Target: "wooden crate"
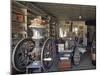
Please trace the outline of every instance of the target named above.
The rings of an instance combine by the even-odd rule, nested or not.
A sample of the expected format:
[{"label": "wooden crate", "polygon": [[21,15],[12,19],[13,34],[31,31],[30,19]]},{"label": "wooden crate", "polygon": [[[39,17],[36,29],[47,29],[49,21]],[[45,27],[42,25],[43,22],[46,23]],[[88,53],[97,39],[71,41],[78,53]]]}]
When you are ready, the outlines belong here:
[{"label": "wooden crate", "polygon": [[61,71],[68,70],[71,66],[71,60],[60,60],[58,63],[58,70]]}]

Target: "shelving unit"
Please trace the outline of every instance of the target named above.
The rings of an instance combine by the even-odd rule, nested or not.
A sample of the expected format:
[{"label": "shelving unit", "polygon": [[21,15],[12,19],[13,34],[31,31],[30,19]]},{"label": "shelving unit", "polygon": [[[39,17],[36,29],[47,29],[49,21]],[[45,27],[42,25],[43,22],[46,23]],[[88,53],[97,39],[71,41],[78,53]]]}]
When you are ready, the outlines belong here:
[{"label": "shelving unit", "polygon": [[50,24],[50,36],[55,37],[55,39],[57,35],[56,31],[56,28],[57,22],[55,18],[51,17]]},{"label": "shelving unit", "polygon": [[13,31],[12,35],[12,39],[17,39],[26,38],[27,37],[27,33],[25,32],[27,29],[27,19],[26,21],[27,17],[27,9],[21,8],[23,7],[20,8],[16,6],[16,5],[12,3],[13,4],[12,11],[12,33]]},{"label": "shelving unit", "polygon": [[12,41],[13,48],[17,43],[17,42],[23,38],[27,38],[28,37],[29,25],[31,24],[30,20],[32,20],[35,16],[36,15],[32,9],[30,9],[30,6],[29,8],[26,2],[21,2],[23,3],[16,1],[12,1],[12,11],[11,9],[12,17],[11,24],[12,30],[11,28],[12,32],[12,39],[13,43]]}]

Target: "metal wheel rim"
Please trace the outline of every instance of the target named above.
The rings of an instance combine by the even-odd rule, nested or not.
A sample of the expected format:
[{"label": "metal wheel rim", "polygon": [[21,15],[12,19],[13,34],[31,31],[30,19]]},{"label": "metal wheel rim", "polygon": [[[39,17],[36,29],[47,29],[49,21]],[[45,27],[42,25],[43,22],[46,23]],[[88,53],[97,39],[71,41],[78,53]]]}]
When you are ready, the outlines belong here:
[{"label": "metal wheel rim", "polygon": [[[44,43],[41,53],[41,59],[42,67],[44,71],[47,71],[47,68],[44,67],[44,63],[43,60],[44,62],[43,58],[44,59],[43,55],[45,46],[48,41],[51,40],[54,42],[55,41],[51,38],[48,38]],[[52,59],[51,64],[53,64],[55,56],[53,55]],[[54,50],[53,54],[56,53],[55,51],[57,50]],[[55,55],[56,55],[57,54],[55,54]]]},{"label": "metal wheel rim", "polygon": [[15,47],[12,54],[12,64],[15,69],[20,72],[22,72],[22,70],[18,69],[15,64],[15,55],[17,48],[21,43],[22,42],[27,39],[23,39],[19,41]]}]

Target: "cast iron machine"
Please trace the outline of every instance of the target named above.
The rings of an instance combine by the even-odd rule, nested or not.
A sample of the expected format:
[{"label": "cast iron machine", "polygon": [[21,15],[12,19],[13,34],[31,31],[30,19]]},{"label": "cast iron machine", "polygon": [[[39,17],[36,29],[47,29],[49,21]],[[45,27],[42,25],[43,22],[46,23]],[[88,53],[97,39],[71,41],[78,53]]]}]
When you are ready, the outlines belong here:
[{"label": "cast iron machine", "polygon": [[40,22],[39,25],[35,25],[35,22],[34,25],[30,25],[31,30],[32,28],[33,34],[32,38],[25,38],[19,41],[15,47],[13,52],[12,55],[12,64],[15,70],[22,72],[26,72],[26,69],[31,65],[32,68],[36,68],[34,67],[38,66],[40,67],[42,72],[45,72],[49,70],[47,69],[50,69],[52,65],[53,63],[54,65],[54,60],[56,56],[56,46],[55,39],[53,38],[47,38],[45,39],[44,33],[46,26],[44,25],[40,25],[41,21],[40,23],[41,20],[42,22],[41,18],[39,18],[39,22]]}]

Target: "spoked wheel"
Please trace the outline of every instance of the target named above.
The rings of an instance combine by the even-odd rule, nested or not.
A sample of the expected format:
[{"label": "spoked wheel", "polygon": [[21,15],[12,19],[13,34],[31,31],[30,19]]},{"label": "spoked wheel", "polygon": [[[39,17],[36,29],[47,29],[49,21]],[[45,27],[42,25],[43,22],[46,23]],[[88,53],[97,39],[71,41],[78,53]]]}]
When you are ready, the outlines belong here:
[{"label": "spoked wheel", "polygon": [[31,57],[31,53],[34,47],[35,47],[35,43],[32,39],[26,38],[28,39],[23,39],[20,41],[18,43],[15,47],[12,54],[12,64],[15,70],[16,68],[17,71],[24,72],[25,72],[26,66],[30,64],[32,61],[33,60],[29,57]]},{"label": "spoked wheel", "polygon": [[54,61],[56,57],[56,45],[55,40],[51,38],[52,39],[47,39],[44,44],[42,49],[41,56],[41,60],[42,66],[44,71],[46,71],[51,68],[54,63]]}]

